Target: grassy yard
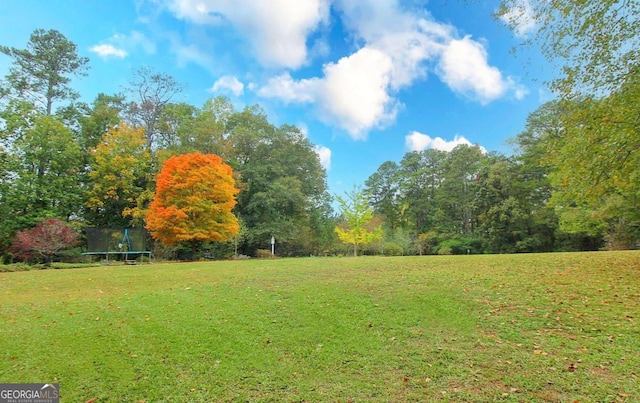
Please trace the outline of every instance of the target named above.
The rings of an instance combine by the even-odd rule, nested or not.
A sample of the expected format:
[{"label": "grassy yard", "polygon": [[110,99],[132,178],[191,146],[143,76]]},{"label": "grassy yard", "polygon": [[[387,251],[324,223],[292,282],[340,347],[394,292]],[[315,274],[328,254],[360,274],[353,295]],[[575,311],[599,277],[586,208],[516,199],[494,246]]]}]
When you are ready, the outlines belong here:
[{"label": "grassy yard", "polygon": [[326,401],[350,401],[575,402],[640,401],[640,251],[567,254],[401,257],[319,258],[115,266],[77,269],[0,273],[0,383],[60,382],[62,402],[95,402]]}]

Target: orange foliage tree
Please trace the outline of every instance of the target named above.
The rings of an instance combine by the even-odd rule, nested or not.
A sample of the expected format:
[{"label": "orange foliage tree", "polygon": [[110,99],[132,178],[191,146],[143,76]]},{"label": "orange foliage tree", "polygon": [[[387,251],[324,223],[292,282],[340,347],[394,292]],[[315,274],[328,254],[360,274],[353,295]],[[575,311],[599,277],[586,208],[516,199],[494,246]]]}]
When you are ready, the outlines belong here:
[{"label": "orange foliage tree", "polygon": [[236,203],[235,196],[238,192],[234,181],[232,168],[223,162],[219,156],[211,154],[192,153],[168,158],[158,175],[155,196],[146,217],[146,227],[152,236],[166,245],[171,245],[180,242],[190,242],[194,250],[198,241],[228,241],[238,234],[239,226],[238,221],[232,211]]}]

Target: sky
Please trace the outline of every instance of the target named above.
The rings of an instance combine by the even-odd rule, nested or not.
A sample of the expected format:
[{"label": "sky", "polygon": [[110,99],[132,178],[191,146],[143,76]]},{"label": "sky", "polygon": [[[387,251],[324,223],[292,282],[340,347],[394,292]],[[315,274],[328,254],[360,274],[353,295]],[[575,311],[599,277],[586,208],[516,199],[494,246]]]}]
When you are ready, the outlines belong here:
[{"label": "sky", "polygon": [[[520,1],[518,30],[510,31],[503,22],[493,17],[498,5],[497,0],[125,0],[96,1],[76,0],[5,0],[0,3],[0,45],[24,49],[34,29],[56,29],[77,45],[78,55],[90,58],[89,76],[74,79],[72,85],[82,96],[81,100],[90,104],[99,93],[112,94],[123,92],[135,68],[145,66],[170,75],[188,88],[174,100],[201,107],[207,99],[220,95],[228,97],[238,110],[259,103],[273,125],[294,124],[308,136],[327,172],[329,192],[340,195],[364,183],[385,161],[399,162],[407,152],[434,148],[448,151],[460,143],[476,144],[489,152],[514,153],[508,142],[524,129],[527,116],[551,98],[543,83],[550,78],[550,70],[534,46],[513,52],[514,47],[531,36],[536,24],[529,16],[528,0]],[[12,59],[0,54],[0,76],[6,76]]]}]

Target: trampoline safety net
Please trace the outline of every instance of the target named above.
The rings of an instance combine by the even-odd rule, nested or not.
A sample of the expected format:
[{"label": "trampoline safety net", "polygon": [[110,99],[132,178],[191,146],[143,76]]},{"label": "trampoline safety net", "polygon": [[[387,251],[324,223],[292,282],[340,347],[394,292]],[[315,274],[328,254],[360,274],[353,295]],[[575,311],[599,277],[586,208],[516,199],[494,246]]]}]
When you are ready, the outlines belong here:
[{"label": "trampoline safety net", "polygon": [[111,253],[134,252],[142,253],[147,251],[147,242],[148,232],[143,228],[136,228],[118,229],[99,227],[85,229],[87,240],[87,253]]}]

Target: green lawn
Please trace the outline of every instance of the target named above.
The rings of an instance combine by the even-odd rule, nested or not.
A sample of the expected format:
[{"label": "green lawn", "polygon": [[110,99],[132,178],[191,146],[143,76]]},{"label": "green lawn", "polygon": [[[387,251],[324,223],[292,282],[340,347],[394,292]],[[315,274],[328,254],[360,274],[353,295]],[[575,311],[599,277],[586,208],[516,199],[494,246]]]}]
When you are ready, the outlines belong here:
[{"label": "green lawn", "polygon": [[85,402],[96,397],[98,402],[321,401],[462,401],[573,402],[640,401],[640,251],[561,254],[403,257],[318,258],[142,265],[0,273],[0,383],[60,382],[62,402]]}]

